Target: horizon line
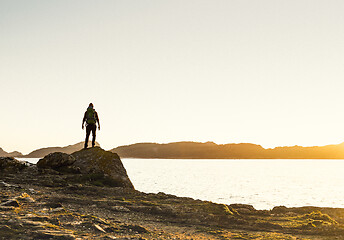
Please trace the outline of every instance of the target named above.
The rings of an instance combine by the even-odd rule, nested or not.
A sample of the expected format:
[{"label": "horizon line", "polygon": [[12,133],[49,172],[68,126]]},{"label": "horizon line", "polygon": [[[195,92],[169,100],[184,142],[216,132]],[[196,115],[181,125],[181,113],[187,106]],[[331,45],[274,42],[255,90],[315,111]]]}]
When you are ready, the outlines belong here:
[{"label": "horizon line", "polygon": [[[289,145],[270,147],[263,147],[262,145],[254,143],[247,142],[229,143],[217,143],[213,141],[208,141],[202,142],[198,141],[182,140],[184,141],[170,142],[140,142],[122,145],[117,146],[109,149],[105,149],[103,150],[109,151],[116,148],[138,144],[155,144],[164,145],[176,143],[202,143],[200,144],[212,143],[217,145],[246,144],[250,144],[260,146],[264,149],[268,150],[269,149],[281,148],[286,147],[305,147],[303,148],[312,147],[320,147],[343,144],[344,142],[339,143],[335,144],[334,143],[330,144],[322,145],[312,145],[308,146],[302,145]],[[72,144],[71,144],[63,146],[51,146],[41,147],[33,150],[25,154],[18,150],[16,150],[8,152],[5,150],[0,146],[0,148],[4,151],[8,153],[17,152],[21,153],[23,155],[27,155],[37,150],[41,149],[50,148],[54,148],[54,147],[58,148],[62,148],[75,145],[77,144],[84,143],[84,141],[83,141]],[[101,147],[101,143],[98,143],[100,147]]]}]

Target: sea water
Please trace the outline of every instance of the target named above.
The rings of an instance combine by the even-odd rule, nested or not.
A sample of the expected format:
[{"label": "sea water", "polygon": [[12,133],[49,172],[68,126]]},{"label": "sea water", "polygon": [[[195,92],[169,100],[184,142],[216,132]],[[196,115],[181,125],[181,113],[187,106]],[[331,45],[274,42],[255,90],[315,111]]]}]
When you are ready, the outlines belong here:
[{"label": "sea water", "polygon": [[[282,205],[289,207],[311,206],[344,208],[344,160],[289,160],[279,159],[267,160],[255,159],[221,160],[209,159],[205,160],[185,159],[132,159],[121,159],[136,190],[148,193],[155,193],[162,192],[179,196],[211,201],[224,204],[241,203],[253,205],[257,209],[268,209]],[[21,159],[36,163],[39,159]]]}]

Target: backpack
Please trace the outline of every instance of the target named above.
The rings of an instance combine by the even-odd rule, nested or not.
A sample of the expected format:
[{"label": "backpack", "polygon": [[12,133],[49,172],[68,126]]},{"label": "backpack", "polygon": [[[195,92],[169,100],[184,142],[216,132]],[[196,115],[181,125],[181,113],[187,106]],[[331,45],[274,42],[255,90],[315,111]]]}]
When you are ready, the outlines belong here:
[{"label": "backpack", "polygon": [[86,114],[86,120],[87,124],[94,124],[96,123],[95,114],[95,110],[92,108],[88,108]]}]

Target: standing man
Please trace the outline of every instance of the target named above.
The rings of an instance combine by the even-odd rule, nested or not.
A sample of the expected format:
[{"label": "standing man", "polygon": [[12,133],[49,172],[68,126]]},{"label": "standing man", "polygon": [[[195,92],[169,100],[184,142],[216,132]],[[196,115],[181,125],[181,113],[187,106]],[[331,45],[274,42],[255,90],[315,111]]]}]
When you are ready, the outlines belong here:
[{"label": "standing man", "polygon": [[90,103],[84,115],[84,117],[82,123],[82,129],[84,129],[84,124],[86,121],[86,137],[85,142],[84,149],[87,149],[89,138],[89,136],[92,130],[92,146],[93,148],[95,144],[96,132],[96,123],[98,123],[98,130],[100,130],[100,125],[98,115],[94,108],[92,103]]}]

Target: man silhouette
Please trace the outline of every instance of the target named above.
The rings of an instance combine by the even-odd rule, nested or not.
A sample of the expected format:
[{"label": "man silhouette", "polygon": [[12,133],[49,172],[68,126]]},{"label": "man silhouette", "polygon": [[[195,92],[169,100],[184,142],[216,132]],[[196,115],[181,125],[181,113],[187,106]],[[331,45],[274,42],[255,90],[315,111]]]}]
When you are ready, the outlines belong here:
[{"label": "man silhouette", "polygon": [[84,117],[82,123],[82,129],[84,129],[84,124],[86,121],[86,137],[85,142],[84,149],[87,149],[89,138],[89,136],[92,130],[92,147],[96,146],[95,145],[96,133],[96,123],[98,123],[98,130],[100,130],[100,125],[98,115],[94,108],[92,103],[90,103],[84,115]]}]

